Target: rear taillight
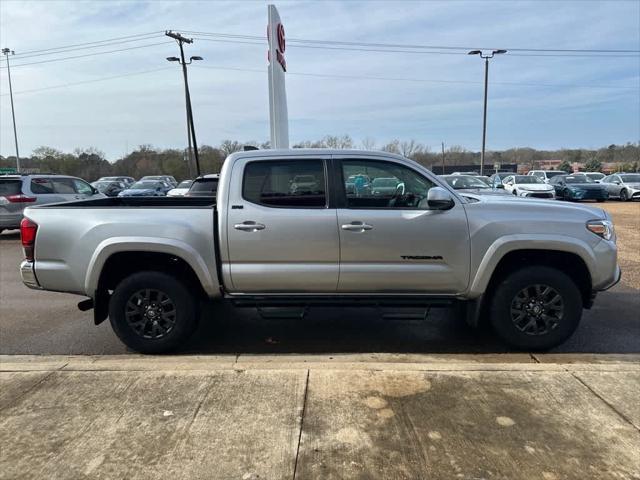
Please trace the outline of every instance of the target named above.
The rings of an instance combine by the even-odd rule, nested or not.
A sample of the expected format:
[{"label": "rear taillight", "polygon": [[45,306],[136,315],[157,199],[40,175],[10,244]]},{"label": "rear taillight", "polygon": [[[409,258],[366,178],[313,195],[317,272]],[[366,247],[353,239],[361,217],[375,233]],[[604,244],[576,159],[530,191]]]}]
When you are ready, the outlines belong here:
[{"label": "rear taillight", "polygon": [[29,261],[34,261],[34,251],[35,241],[38,225],[29,219],[27,218],[23,218],[20,225],[21,241],[23,248],[25,259]]},{"label": "rear taillight", "polygon": [[11,203],[29,203],[34,202],[37,200],[35,197],[31,197],[23,194],[17,194],[13,195],[5,196],[5,198]]}]

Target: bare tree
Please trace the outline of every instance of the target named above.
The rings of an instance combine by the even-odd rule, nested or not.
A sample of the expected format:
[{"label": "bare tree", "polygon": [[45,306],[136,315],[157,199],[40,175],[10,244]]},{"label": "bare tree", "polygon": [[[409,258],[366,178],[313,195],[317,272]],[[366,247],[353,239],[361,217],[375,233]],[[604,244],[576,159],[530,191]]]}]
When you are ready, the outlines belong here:
[{"label": "bare tree", "polygon": [[399,154],[400,152],[400,141],[397,139],[393,140],[382,147],[381,150],[387,152]]},{"label": "bare tree", "polygon": [[412,139],[408,141],[403,141],[399,143],[399,148],[400,154],[407,158],[413,158],[417,154],[422,152],[424,148],[422,144],[416,142],[416,141]]},{"label": "bare tree", "polygon": [[239,141],[225,140],[220,145],[219,149],[224,153],[225,157],[235,152],[242,150],[242,145]]},{"label": "bare tree", "polygon": [[365,150],[375,150],[376,140],[370,137],[365,137],[362,141],[362,148]]}]

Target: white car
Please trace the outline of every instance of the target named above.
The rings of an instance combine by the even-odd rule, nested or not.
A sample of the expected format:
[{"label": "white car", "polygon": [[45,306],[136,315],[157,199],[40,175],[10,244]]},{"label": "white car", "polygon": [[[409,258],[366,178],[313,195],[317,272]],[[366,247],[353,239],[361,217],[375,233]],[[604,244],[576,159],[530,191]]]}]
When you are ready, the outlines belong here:
[{"label": "white car", "polygon": [[555,194],[554,187],[544,182],[534,175],[510,175],[503,180],[504,190],[516,196],[524,197],[543,198],[555,198]]},{"label": "white car", "polygon": [[527,175],[537,177],[545,183],[549,183],[549,180],[555,176],[560,175],[566,175],[568,172],[557,170],[533,170],[529,171]]},{"label": "white car", "polygon": [[193,180],[184,180],[178,184],[176,188],[174,188],[167,193],[167,196],[175,197],[180,196],[184,196],[189,190],[193,182]]}]

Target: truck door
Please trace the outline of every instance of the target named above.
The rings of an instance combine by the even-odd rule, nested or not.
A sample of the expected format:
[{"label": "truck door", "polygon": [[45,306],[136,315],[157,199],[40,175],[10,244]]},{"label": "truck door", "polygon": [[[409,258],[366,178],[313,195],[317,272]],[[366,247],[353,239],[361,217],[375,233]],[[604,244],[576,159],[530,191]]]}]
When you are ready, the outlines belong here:
[{"label": "truck door", "polygon": [[223,265],[229,272],[233,292],[272,292],[325,293],[335,292],[337,287],[339,244],[335,208],[329,208],[326,159],[317,157],[290,157],[286,159],[257,159],[249,158],[237,161],[231,174],[227,207],[227,231],[228,265]]},{"label": "truck door", "polygon": [[[467,218],[463,207],[456,198],[455,207],[445,211],[429,210],[426,199],[428,190],[436,184],[413,167],[408,162],[355,158],[340,158],[336,163],[336,176],[342,179],[336,188],[339,192],[337,213],[340,239],[340,267],[339,292],[403,293],[424,293],[447,294],[462,292],[467,288],[469,277],[470,245]],[[361,176],[367,181],[359,188],[349,180]]]}]

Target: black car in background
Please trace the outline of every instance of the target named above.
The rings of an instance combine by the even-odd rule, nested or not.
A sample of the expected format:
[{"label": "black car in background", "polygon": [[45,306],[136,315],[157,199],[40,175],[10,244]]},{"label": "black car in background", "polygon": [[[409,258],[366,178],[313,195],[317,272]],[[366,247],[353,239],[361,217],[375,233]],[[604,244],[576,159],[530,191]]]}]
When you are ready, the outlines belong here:
[{"label": "black car in background", "polygon": [[583,174],[568,174],[564,175],[556,175],[549,180],[549,184],[553,186],[556,194],[556,198],[573,201],[594,200],[598,202],[603,202],[608,199],[609,195],[605,186],[595,181]]},{"label": "black car in background", "polygon": [[90,184],[95,188],[101,193],[107,196],[112,197],[116,196],[122,191],[128,187],[123,182],[115,181],[104,181],[98,180]]},{"label": "black car in background", "polygon": [[189,190],[185,195],[186,197],[202,196],[215,197],[217,193],[217,189],[219,180],[219,174],[209,174],[198,177],[194,180]]}]

